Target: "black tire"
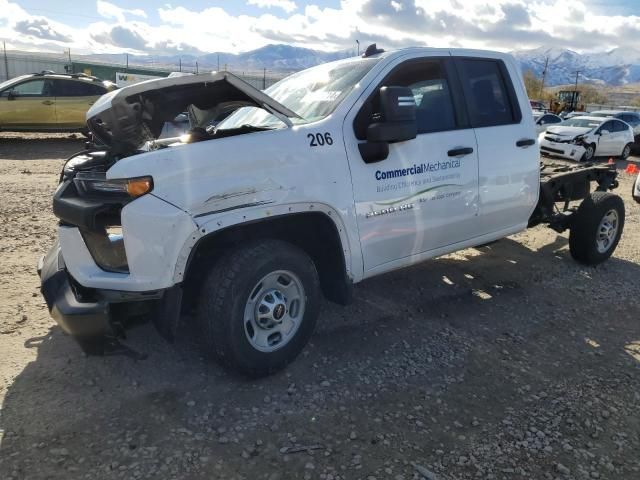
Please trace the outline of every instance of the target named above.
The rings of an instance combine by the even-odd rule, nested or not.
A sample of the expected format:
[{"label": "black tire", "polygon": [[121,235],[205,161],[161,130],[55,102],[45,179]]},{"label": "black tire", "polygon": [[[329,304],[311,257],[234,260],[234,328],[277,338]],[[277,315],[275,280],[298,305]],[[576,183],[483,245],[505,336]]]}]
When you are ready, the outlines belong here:
[{"label": "black tire", "polygon": [[[223,365],[251,377],[263,377],[281,369],[297,357],[307,343],[313,332],[318,317],[320,297],[320,283],[315,265],[306,253],[297,247],[283,241],[267,239],[242,245],[229,252],[213,266],[203,286],[198,304],[198,322],[203,329],[205,346],[208,352]],[[245,328],[245,308],[261,279],[275,271],[288,271],[296,275],[303,287],[305,304],[299,325],[286,344],[272,352],[260,351],[250,343]]]},{"label": "black tire", "polygon": [[586,148],[586,150],[580,160],[582,162],[588,162],[594,160],[595,156],[596,146],[595,144],[589,144]]},{"label": "black tire", "polygon": [[[569,241],[571,255],[577,261],[586,265],[596,265],[603,262],[609,258],[615,250],[623,232],[625,219],[625,210],[623,201],[619,196],[606,192],[596,191],[583,201],[572,218]],[[614,237],[606,246],[606,251],[599,250],[597,241],[600,226],[605,216],[614,210],[617,215],[617,229]]]},{"label": "black tire", "polygon": [[632,148],[632,144],[630,143],[626,145],[625,146],[618,159],[625,160],[630,156]]}]

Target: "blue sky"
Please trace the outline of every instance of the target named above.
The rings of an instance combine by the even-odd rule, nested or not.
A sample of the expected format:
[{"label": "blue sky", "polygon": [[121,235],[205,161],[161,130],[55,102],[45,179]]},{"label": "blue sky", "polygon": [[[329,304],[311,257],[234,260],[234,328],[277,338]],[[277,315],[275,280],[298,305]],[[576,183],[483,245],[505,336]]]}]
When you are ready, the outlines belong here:
[{"label": "blue sky", "polygon": [[417,45],[487,48],[505,50],[532,48],[547,46],[585,51],[600,51],[618,48],[634,50],[640,38],[640,0],[174,0],[165,4],[149,0],[85,0],[73,2],[58,0],[0,0],[0,39],[8,43],[9,48],[56,51],[69,48],[78,53],[100,53],[197,54],[217,51],[240,52],[275,43],[283,43],[329,51],[352,48],[357,38],[362,44],[376,42],[388,48]]}]

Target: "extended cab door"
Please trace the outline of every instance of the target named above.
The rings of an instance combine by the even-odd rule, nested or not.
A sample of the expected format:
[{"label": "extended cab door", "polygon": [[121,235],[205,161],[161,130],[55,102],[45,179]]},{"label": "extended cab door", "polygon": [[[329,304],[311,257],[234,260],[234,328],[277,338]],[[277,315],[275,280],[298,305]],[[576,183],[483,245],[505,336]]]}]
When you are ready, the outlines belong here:
[{"label": "extended cab door", "polygon": [[[365,91],[365,101],[348,114],[344,124],[344,136],[352,177],[357,218],[366,275],[410,263],[411,256],[463,241],[474,235],[473,225],[478,209],[478,160],[475,136],[464,114],[462,100],[450,57],[397,60]],[[367,164],[358,144],[367,143],[367,128],[373,122],[379,121],[380,115],[379,91],[382,86],[410,87],[417,109],[417,137],[411,140],[389,144],[387,158]]]},{"label": "extended cab door", "polygon": [[55,98],[51,91],[51,82],[46,79],[41,78],[37,79],[31,79],[10,87],[0,93],[0,124],[2,128],[32,129],[52,127],[55,123]]},{"label": "extended cab door", "polygon": [[477,225],[476,235],[510,233],[525,228],[538,199],[539,191],[539,165],[540,159],[534,120],[530,112],[529,102],[518,67],[512,57],[496,53],[457,50],[454,56],[456,67],[463,89],[470,122],[475,132],[479,162],[479,221]]}]

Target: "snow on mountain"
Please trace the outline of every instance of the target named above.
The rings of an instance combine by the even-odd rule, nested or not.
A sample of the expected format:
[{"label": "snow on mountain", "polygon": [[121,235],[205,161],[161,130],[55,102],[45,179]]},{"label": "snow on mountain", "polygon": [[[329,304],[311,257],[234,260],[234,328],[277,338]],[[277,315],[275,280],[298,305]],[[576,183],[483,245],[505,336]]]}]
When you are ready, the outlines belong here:
[{"label": "snow on mountain", "polygon": [[576,71],[580,71],[579,81],[617,86],[633,83],[640,82],[640,50],[617,48],[607,52],[580,54],[571,50],[549,47],[540,47],[532,50],[524,50],[511,52],[519,62],[523,71],[532,70],[537,76],[541,76],[547,57],[549,60],[545,82],[549,86],[567,84],[575,83]]},{"label": "snow on mountain", "polygon": [[[549,61],[545,83],[550,86],[575,83],[575,71],[580,70],[580,82],[587,82],[617,86],[640,82],[640,49],[618,48],[606,52],[583,54],[567,49],[545,46],[534,49],[511,52],[519,62],[523,71],[532,70],[536,75],[541,76],[547,57]],[[233,71],[256,71],[265,68],[270,71],[293,72],[326,62],[352,56],[356,53],[352,50],[328,52],[281,44],[272,44],[250,51],[238,54],[219,52],[200,54],[137,56],[129,56],[130,63],[148,65],[152,59],[154,65],[172,69],[176,69],[179,63],[190,72],[198,62],[200,71],[213,70],[226,67]],[[92,55],[93,58],[99,57],[104,61],[122,61],[123,55]]]}]

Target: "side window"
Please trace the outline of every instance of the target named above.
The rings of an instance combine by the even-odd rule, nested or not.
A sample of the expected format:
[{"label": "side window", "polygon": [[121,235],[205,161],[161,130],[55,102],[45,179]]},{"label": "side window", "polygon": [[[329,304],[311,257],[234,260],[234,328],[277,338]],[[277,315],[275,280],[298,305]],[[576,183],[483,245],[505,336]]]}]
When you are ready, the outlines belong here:
[{"label": "side window", "polygon": [[3,96],[8,95],[10,90],[13,94],[20,97],[38,97],[47,95],[48,88],[45,87],[46,81],[42,79],[25,82],[17,85],[11,88],[7,91],[3,92]]},{"label": "side window", "polygon": [[398,86],[407,87],[412,90],[416,106],[416,117],[418,134],[450,130],[456,129],[457,125],[454,106],[452,101],[450,85],[441,61],[436,60],[422,61],[413,61],[402,64],[378,85],[375,94],[367,100],[358,114],[354,122],[354,128],[357,138],[361,140],[366,139],[366,129],[372,121],[379,119],[381,114],[378,90],[384,86]]},{"label": "side window", "polygon": [[614,126],[612,121],[607,121],[599,128],[598,132],[600,133],[605,130],[609,132],[613,132]]},{"label": "side window", "polygon": [[628,130],[628,126],[622,122],[620,121],[614,121],[613,124],[613,131],[616,132],[624,132]]},{"label": "side window", "polygon": [[552,124],[561,122],[562,120],[558,117],[554,115],[545,115],[540,119],[539,123],[542,125],[543,124]]},{"label": "side window", "polygon": [[489,59],[461,59],[457,61],[459,74],[465,94],[472,127],[483,127],[519,123],[522,118],[518,104],[516,95],[505,67],[501,61]]},{"label": "side window", "polygon": [[106,89],[100,86],[82,81],[70,80],[55,80],[55,91],[57,97],[72,97],[93,96],[97,96],[106,93]]}]

